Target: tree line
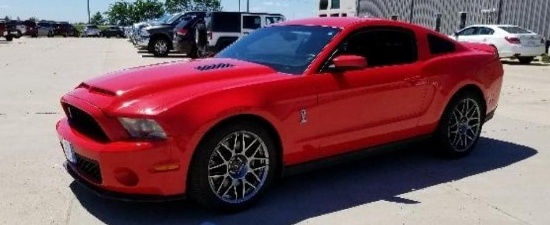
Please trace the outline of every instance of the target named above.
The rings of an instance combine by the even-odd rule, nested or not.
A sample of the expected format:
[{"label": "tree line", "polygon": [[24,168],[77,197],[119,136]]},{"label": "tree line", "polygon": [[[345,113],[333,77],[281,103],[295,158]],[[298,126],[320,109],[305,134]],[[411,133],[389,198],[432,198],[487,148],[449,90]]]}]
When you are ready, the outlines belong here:
[{"label": "tree line", "polygon": [[134,2],[127,2],[123,0],[118,0],[118,1],[110,5],[106,12],[97,12],[90,18],[90,23],[96,25],[108,24],[126,26],[134,23],[148,20],[160,17],[168,13],[173,13],[189,11],[222,11],[221,0],[166,0],[162,2],[158,0],[137,0]]}]

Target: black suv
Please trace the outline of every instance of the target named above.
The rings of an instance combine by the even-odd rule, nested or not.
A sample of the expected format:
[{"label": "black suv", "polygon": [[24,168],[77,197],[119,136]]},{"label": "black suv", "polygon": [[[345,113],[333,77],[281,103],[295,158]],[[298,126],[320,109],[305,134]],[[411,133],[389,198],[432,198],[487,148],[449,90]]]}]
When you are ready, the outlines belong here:
[{"label": "black suv", "polygon": [[18,36],[18,32],[14,24],[12,24],[3,20],[0,20],[0,37],[5,37],[7,41],[12,41],[14,37]]},{"label": "black suv", "polygon": [[156,24],[152,24],[139,30],[138,33],[139,36],[136,41],[136,45],[140,48],[145,48],[156,56],[164,56],[168,55],[169,51],[173,49],[172,40],[174,33],[174,29],[180,22],[186,18],[194,16],[204,16],[206,12],[188,12],[176,14],[171,18],[164,23]]},{"label": "black suv", "polygon": [[200,54],[199,51],[201,45],[202,48],[206,47],[207,41],[206,39],[207,35],[206,27],[204,17],[195,16],[193,17],[187,17],[177,25],[174,31],[173,45],[175,50],[179,52],[187,54],[188,57],[195,58],[199,57],[204,55],[204,53]]},{"label": "black suv", "polygon": [[101,36],[104,37],[110,38],[111,37],[123,38],[125,37],[125,33],[124,32],[120,27],[116,26],[108,26],[107,28],[101,31]]}]

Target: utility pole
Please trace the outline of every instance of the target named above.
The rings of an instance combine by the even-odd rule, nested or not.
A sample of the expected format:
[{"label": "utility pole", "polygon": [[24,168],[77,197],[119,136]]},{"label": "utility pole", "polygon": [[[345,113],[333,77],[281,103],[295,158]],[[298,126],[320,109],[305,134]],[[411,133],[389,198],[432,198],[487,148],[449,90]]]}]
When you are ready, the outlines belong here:
[{"label": "utility pole", "polygon": [[90,12],[90,2],[91,1],[87,0],[87,5],[88,19],[88,23],[89,25],[91,21]]},{"label": "utility pole", "polygon": [[241,11],[241,0],[238,0],[238,9],[240,13]]},{"label": "utility pole", "polygon": [[362,0],[356,0],[356,15],[354,16],[359,17],[360,13],[360,1]]},{"label": "utility pole", "polygon": [[501,17],[503,4],[503,0],[500,0],[498,4],[497,19],[497,20],[496,24],[500,24],[501,22]]},{"label": "utility pole", "polygon": [[251,12],[249,10],[250,3],[250,0],[247,0],[247,12]]},{"label": "utility pole", "polygon": [[415,0],[411,0],[410,9],[410,13],[409,22],[412,23],[413,21],[414,10],[414,6]]}]

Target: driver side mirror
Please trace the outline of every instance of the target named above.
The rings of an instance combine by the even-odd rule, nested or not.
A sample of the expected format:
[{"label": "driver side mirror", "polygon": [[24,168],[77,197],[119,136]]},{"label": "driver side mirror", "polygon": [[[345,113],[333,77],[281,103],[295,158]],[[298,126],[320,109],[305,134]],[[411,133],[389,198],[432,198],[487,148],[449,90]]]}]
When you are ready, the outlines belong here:
[{"label": "driver side mirror", "polygon": [[454,36],[457,37],[459,36],[459,32],[457,30],[455,33],[454,31]]},{"label": "driver side mirror", "polygon": [[355,55],[342,55],[335,57],[332,61],[332,65],[328,68],[334,69],[339,71],[356,70],[363,69],[367,67],[367,61],[364,57]]}]

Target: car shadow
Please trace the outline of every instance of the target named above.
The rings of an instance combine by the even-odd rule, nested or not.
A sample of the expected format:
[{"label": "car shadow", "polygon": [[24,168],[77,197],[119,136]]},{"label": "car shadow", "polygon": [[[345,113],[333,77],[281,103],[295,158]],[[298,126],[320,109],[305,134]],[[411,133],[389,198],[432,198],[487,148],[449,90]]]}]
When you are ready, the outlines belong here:
[{"label": "car shadow", "polygon": [[541,62],[542,61],[533,61],[532,63],[528,64],[522,64],[518,61],[502,61],[501,60],[502,64],[516,66],[550,66],[550,64]]},{"label": "car shadow", "polygon": [[171,54],[167,56],[159,57],[157,57],[151,54],[144,54],[143,53],[142,58],[188,58],[187,55],[183,54]]},{"label": "car shadow", "polygon": [[0,40],[0,44],[9,44],[13,42],[9,42],[5,40]]},{"label": "car shadow", "polygon": [[257,205],[247,211],[235,214],[218,214],[204,210],[191,201],[178,201],[159,203],[124,202],[99,198],[74,182],[69,186],[78,200],[86,210],[101,221],[107,224],[223,224],[292,224],[314,217],[382,200],[403,204],[422,204],[412,199],[406,199],[398,196],[409,192],[472,176],[514,164],[533,156],[538,151],[526,146],[488,138],[481,138],[477,148],[470,156],[455,160],[446,160],[435,157],[421,144],[413,145],[391,153],[375,156],[352,163],[313,171],[308,173],[297,175],[280,180]]}]

